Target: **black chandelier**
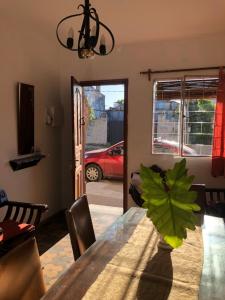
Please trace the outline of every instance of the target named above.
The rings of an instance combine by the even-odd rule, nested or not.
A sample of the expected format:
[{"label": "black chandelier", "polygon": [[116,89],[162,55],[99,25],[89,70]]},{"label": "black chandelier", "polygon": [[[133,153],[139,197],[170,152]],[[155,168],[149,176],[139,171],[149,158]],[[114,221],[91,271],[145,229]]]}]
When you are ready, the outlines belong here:
[{"label": "black chandelier", "polygon": [[[57,38],[59,42],[63,47],[72,51],[77,51],[79,58],[88,58],[94,56],[95,54],[102,56],[110,54],[113,51],[115,43],[114,37],[110,29],[104,24],[100,21],[97,13],[95,8],[92,8],[89,0],[85,0],[85,5],[79,5],[77,9],[82,8],[83,12],[76,14],[71,15],[64,18],[58,23],[56,31]],[[69,31],[66,43],[62,42],[59,36],[59,29],[62,24],[66,20],[77,17],[83,15],[83,20],[81,28],[79,32],[78,44],[74,46],[74,32],[72,28]],[[107,49],[105,41],[105,36],[102,34],[99,42],[100,33],[100,29],[102,26],[109,35],[111,39],[111,48]]]}]

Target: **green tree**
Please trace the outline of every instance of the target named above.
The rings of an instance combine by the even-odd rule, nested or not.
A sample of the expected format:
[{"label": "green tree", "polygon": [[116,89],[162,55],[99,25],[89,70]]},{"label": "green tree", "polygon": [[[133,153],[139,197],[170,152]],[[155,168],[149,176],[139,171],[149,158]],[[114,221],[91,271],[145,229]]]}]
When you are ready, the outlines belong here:
[{"label": "green tree", "polygon": [[117,100],[114,102],[120,105],[124,105],[124,99],[118,99],[120,100]]},{"label": "green tree", "polygon": [[189,127],[189,139],[188,143],[193,144],[202,144],[209,145],[212,143],[213,125],[213,124],[215,105],[212,100],[204,99],[200,99],[192,101],[188,102],[188,107],[187,111],[188,115],[187,121],[186,121]]},{"label": "green tree", "polygon": [[95,112],[93,108],[89,103],[87,97],[84,97],[84,101],[85,111],[86,118],[87,120],[85,121],[91,121],[95,119]]}]

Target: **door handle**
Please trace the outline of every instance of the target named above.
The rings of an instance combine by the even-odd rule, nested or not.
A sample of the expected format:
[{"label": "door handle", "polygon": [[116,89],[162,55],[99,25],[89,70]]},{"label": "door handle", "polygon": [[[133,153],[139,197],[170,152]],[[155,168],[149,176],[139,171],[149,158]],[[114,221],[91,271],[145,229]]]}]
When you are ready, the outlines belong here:
[{"label": "door handle", "polygon": [[83,116],[80,120],[80,125],[83,126],[85,125],[85,118]]}]

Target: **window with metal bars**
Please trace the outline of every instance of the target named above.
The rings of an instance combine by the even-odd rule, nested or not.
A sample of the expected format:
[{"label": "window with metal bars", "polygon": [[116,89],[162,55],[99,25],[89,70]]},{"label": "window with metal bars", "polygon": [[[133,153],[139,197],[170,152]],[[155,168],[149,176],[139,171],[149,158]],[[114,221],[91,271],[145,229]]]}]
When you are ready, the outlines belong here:
[{"label": "window with metal bars", "polygon": [[210,76],[198,76],[194,77],[186,76],[184,78],[165,80],[158,80],[154,82],[153,97],[153,127],[152,154],[168,154],[184,156],[210,156],[212,151],[214,119],[218,82],[218,78]]}]

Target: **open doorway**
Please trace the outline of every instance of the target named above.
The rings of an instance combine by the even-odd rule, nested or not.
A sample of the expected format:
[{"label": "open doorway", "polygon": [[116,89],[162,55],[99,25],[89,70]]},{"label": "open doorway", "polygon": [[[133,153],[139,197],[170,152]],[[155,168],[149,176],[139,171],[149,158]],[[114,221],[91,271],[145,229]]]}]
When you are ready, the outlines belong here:
[{"label": "open doorway", "polygon": [[104,206],[106,210],[108,206],[112,210],[121,209],[121,213],[127,211],[127,132],[127,112],[128,80],[105,80],[103,81],[81,82],[83,88],[84,104],[84,109],[88,115],[88,121],[85,127],[86,131],[84,141],[85,141],[84,154],[84,169],[86,184],[86,191],[90,204]]}]

